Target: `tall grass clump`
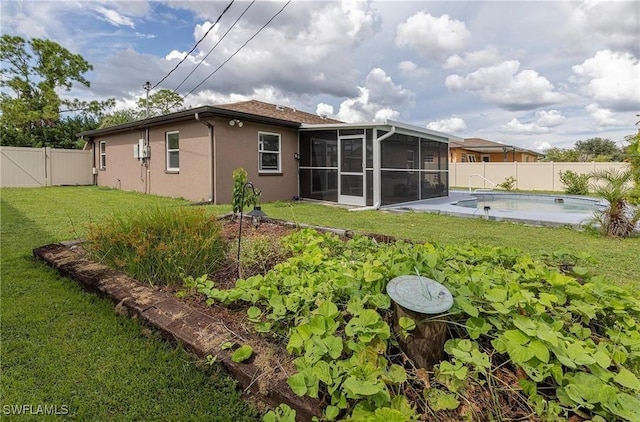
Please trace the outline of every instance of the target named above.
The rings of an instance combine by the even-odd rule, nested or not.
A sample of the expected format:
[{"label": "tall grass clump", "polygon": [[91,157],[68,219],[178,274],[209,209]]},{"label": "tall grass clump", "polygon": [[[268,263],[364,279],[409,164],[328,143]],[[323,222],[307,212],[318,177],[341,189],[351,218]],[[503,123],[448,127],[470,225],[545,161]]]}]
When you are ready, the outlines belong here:
[{"label": "tall grass clump", "polygon": [[182,276],[208,274],[212,273],[222,264],[225,255],[226,245],[220,234],[221,226],[214,216],[206,216],[204,209],[181,207],[179,208],[158,208],[142,210],[132,213],[112,215],[100,223],[90,223],[87,232],[87,250],[93,259],[116,268],[141,281],[164,284],[179,283]]}]

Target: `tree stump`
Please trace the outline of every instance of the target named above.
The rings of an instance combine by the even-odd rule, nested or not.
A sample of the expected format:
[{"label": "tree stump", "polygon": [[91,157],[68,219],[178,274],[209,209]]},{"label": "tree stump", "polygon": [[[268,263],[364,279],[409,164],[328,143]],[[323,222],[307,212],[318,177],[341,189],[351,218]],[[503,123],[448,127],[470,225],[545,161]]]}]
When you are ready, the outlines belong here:
[{"label": "tree stump", "polygon": [[[446,321],[437,318],[453,306],[453,297],[446,287],[435,281],[419,275],[406,275],[394,278],[387,285],[387,292],[393,301],[395,310],[393,325],[394,331],[398,334],[400,346],[406,354],[414,363],[417,368],[430,369],[444,358],[444,344],[446,340]],[[402,331],[399,321],[403,317],[411,318],[416,323],[416,328],[410,332],[408,338],[403,338]]]},{"label": "tree stump", "polygon": [[434,365],[442,361],[444,357],[444,345],[446,341],[446,330],[447,326],[446,322],[439,321],[427,321],[435,316],[423,314],[409,310],[394,302],[394,315],[393,328],[396,333],[401,333],[399,322],[400,317],[407,317],[413,319],[416,324],[416,328],[410,332],[406,339],[400,334],[398,334],[399,343],[402,349],[409,358],[413,361],[416,368],[424,368],[430,371]]}]

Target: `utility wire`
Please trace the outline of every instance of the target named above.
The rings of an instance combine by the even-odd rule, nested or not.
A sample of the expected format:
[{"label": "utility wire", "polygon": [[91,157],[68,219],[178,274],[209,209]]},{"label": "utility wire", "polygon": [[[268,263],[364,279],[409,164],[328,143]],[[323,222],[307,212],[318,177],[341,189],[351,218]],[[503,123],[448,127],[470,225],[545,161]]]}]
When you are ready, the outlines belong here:
[{"label": "utility wire", "polygon": [[286,4],[275,14],[253,35],[228,58],[212,72],[201,82],[193,88],[193,89],[183,96],[183,100],[192,93],[203,84],[219,70],[237,54],[252,40],[263,30],[281,13],[282,13],[292,0],[288,0]]},{"label": "utility wire", "polygon": [[223,16],[229,9],[235,0],[231,0],[231,1],[222,12],[214,23],[210,27],[206,32],[196,43],[192,48],[176,65],[173,69],[150,89],[155,89],[159,85],[171,75],[188,57],[206,37],[210,32],[219,22]]},{"label": "utility wire", "polygon": [[197,69],[209,56],[213,51],[227,35],[235,26],[251,7],[255,2],[257,0],[253,0],[245,9],[242,13],[229,28],[222,36],[218,41],[209,51],[198,63],[191,71],[174,90],[176,94],[178,90],[186,81]]}]

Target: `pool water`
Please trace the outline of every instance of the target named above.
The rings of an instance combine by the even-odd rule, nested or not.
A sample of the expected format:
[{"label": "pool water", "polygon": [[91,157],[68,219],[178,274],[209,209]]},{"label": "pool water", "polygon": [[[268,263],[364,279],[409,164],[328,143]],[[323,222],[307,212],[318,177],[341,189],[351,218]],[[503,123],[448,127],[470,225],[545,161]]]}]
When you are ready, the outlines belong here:
[{"label": "pool water", "polygon": [[475,199],[471,199],[458,201],[455,205],[470,208],[476,208],[482,210],[487,206],[492,210],[513,211],[572,214],[590,214],[597,210],[599,201],[588,198],[578,198],[554,196],[547,197],[543,196],[509,195],[496,195],[478,194]]}]

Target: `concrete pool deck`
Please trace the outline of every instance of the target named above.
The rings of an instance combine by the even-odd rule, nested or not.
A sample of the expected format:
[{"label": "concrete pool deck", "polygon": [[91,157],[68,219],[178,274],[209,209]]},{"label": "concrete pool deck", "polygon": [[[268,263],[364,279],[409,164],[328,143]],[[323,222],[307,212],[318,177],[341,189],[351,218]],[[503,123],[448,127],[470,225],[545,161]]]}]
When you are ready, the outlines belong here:
[{"label": "concrete pool deck", "polygon": [[[530,225],[559,227],[569,226],[579,229],[584,228],[588,221],[594,217],[593,213],[560,213],[504,210],[491,209],[486,212],[481,209],[454,205],[459,201],[475,199],[468,191],[449,190],[449,196],[390,205],[381,207],[381,210],[400,212],[424,212],[449,215],[470,218],[484,218],[495,221],[512,221]],[[518,195],[520,193],[495,191],[481,193],[489,193],[497,195]],[[559,197],[565,198],[570,196],[560,194],[556,195],[544,195],[526,194],[530,196]]]}]

